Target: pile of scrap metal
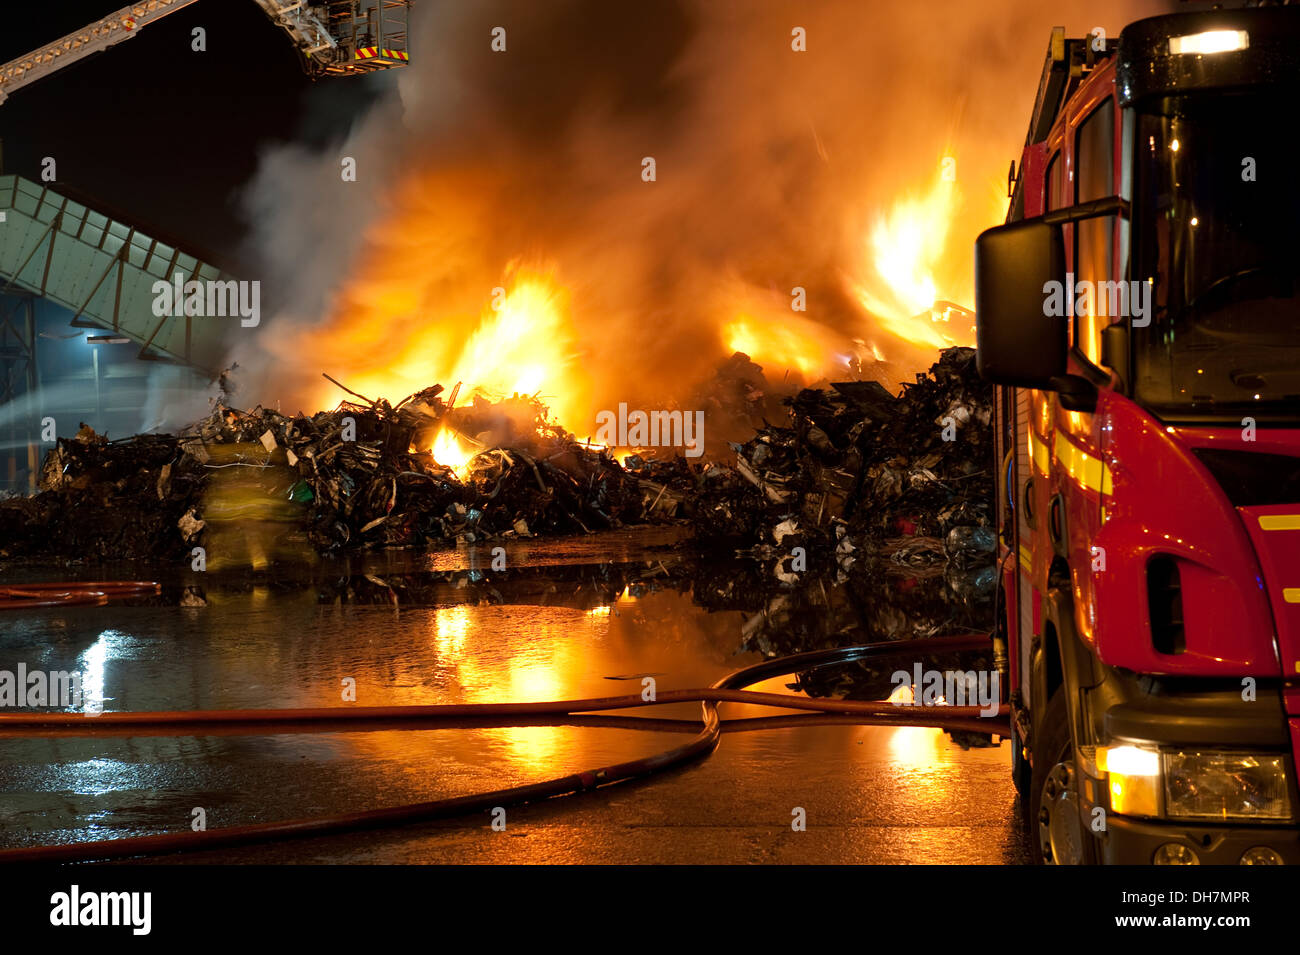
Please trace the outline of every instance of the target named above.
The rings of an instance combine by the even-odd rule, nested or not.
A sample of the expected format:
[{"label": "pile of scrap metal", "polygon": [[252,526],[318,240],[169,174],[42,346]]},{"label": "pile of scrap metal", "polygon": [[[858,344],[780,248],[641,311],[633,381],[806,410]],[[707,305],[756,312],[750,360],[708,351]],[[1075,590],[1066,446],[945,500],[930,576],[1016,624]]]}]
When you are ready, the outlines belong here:
[{"label": "pile of scrap metal", "polygon": [[992,391],[976,372],[973,348],[944,349],[938,362],[895,396],[875,381],[835,383],[830,390],[805,389],[788,399],[789,425],[762,427],[753,439],[735,446],[735,465],[714,464],[705,468],[689,509],[698,540],[753,547],[760,553],[792,553],[800,545],[810,555],[833,552],[841,567],[849,566],[863,550],[901,564],[972,564],[990,561],[996,545],[992,521],[993,486]]},{"label": "pile of scrap metal", "polygon": [[[250,449],[253,465],[287,467],[291,487],[275,489],[308,506],[308,538],[319,552],[359,546],[412,547],[594,530],[641,520],[642,490],[608,455],[585,446],[546,421],[546,408],[537,399],[517,396],[497,403],[478,397],[464,406],[454,407],[455,393],[445,402],[438,384],[391,405],[384,399],[342,403],[335,411],[289,417],[261,409],[247,415],[221,408],[199,425],[183,446],[195,455],[230,443]],[[475,452],[459,470],[436,461],[430,449],[444,429]]]},{"label": "pile of scrap metal", "polygon": [[[85,427],[46,454],[37,495],[0,501],[0,556],[93,559],[181,557],[196,547],[238,566],[264,567],[275,561],[362,547],[421,548],[522,537],[588,532],[644,522],[690,521],[698,546],[737,549],[782,561],[777,576],[787,582],[803,571],[843,573],[865,552],[910,567],[983,567],[994,553],[991,389],[977,377],[972,349],[952,348],[896,397],[874,381],[847,382],[786,397],[788,426],[762,425],[748,441],[732,444],[734,463],[630,454],[621,467],[609,450],[583,443],[549,421],[546,407],[534,397],[462,402],[436,384],[395,404],[358,395],[329,412],[289,415],[261,407],[242,412],[220,399],[207,417],[177,436],[146,435],[110,442]],[[753,362],[734,355],[714,386],[711,408],[740,408],[748,415],[777,408]],[[435,460],[434,447],[454,451],[455,466]],[[803,545],[807,562],[796,567],[791,556]]]},{"label": "pile of scrap metal", "polygon": [[[433,386],[392,405],[384,400],[342,403],[333,411],[291,416],[260,407],[244,412],[219,401],[209,416],[177,436],[146,435],[110,442],[86,427],[47,454],[37,495],[0,502],[0,556],[102,559],[181,556],[200,544],[215,557],[238,548],[242,566],[263,566],[275,557],[362,547],[422,547],[507,538],[589,531],[643,521],[646,491],[607,452],[587,447],[545,421],[546,408],[534,398],[518,397],[495,403],[478,398],[460,408],[442,399],[442,386]],[[441,429],[454,429],[457,440],[481,449],[459,470],[437,463],[428,449]]]},{"label": "pile of scrap metal", "polygon": [[14,497],[0,502],[0,557],[39,556],[94,560],[156,556],[175,552],[180,541],[176,523],[186,511],[186,501],[197,494],[203,477],[182,465],[178,438],[161,435],[144,435],[111,443],[84,425],[74,438],[60,440],[44,459],[40,477],[40,493],[27,497]]}]

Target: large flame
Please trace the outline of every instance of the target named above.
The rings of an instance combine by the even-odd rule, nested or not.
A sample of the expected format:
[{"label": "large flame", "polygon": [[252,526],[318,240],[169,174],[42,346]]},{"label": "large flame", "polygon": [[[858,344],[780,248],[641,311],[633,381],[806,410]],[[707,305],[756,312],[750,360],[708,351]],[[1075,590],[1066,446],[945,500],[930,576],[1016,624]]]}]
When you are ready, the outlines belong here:
[{"label": "large flame", "polygon": [[[458,405],[478,394],[492,401],[516,395],[536,396],[546,404],[554,421],[571,430],[579,430],[590,417],[590,385],[580,360],[568,293],[553,268],[527,267],[511,264],[501,285],[492,290],[475,320],[452,313],[407,319],[412,307],[394,289],[374,288],[374,278],[362,276],[341,296],[344,302],[364,301],[368,307],[341,323],[357,346],[356,367],[340,369],[340,377],[349,388],[368,397],[394,400],[438,382],[450,389],[459,383]],[[385,363],[374,363],[371,348],[387,348],[392,357]],[[383,342],[384,329],[400,328],[397,342]],[[450,437],[443,447],[444,454],[452,451]],[[419,280],[412,261],[412,286]],[[441,464],[453,463],[434,454]]]},{"label": "large flame", "polygon": [[[581,438],[591,435],[597,407],[625,399],[628,369],[639,359],[611,350],[610,340],[652,341],[643,328],[630,335],[627,315],[607,315],[587,264],[561,243],[549,255],[493,265],[489,248],[518,255],[519,237],[496,237],[476,199],[482,183],[425,171],[404,184],[397,214],[370,237],[364,254],[335,297],[333,312],[312,334],[290,341],[283,355],[299,363],[318,361],[355,393],[394,400],[438,382],[449,390],[459,384],[458,406],[478,395],[494,401],[515,395],[536,396],[549,408],[552,421]],[[924,349],[971,342],[970,313],[950,303],[970,304],[969,245],[958,183],[942,163],[927,188],[900,195],[887,210],[857,209],[875,216],[836,257],[848,296],[837,303],[822,286],[797,296],[721,269],[700,302],[700,321],[712,324],[712,336],[719,361],[739,350],[761,365],[775,387],[839,380],[887,359],[922,362],[923,356],[901,357],[879,333],[886,332]],[[449,428],[436,436],[434,459],[463,472],[478,449]],[[650,390],[676,400],[686,396],[700,379],[658,375]],[[700,375],[708,365],[682,347],[677,355]],[[338,391],[320,391],[318,407],[338,401]],[[559,278],[564,266],[580,297]],[[809,311],[794,311],[797,298]]]},{"label": "large flame", "polygon": [[[941,348],[974,342],[968,306],[973,305],[973,291],[965,265],[954,261],[955,256],[970,254],[964,245],[960,250],[950,247],[950,236],[962,210],[963,197],[957,181],[955,157],[945,155],[926,190],[901,194],[887,213],[878,216],[865,241],[859,277],[848,279],[851,293],[885,330],[914,344]],[[988,217],[980,226],[996,224],[1004,218],[1007,201],[999,185],[993,194]]]},{"label": "large flame", "polygon": [[953,176],[945,176],[942,164],[929,188],[922,194],[906,194],[897,199],[888,213],[878,217],[867,241],[868,268],[865,280],[854,283],[853,289],[861,305],[876,317],[886,330],[913,343],[942,347],[953,344],[953,339],[931,316],[938,296],[936,272],[942,265],[950,224],[960,202],[960,194]]},{"label": "large flame", "polygon": [[573,428],[589,409],[577,406],[575,395],[587,389],[574,387],[573,377],[580,371],[574,331],[569,320],[569,295],[552,273],[529,271],[517,276],[511,288],[499,287],[493,302],[484,312],[478,326],[462,349],[446,381],[463,382],[470,392],[494,400],[515,395],[542,395],[560,424]]}]

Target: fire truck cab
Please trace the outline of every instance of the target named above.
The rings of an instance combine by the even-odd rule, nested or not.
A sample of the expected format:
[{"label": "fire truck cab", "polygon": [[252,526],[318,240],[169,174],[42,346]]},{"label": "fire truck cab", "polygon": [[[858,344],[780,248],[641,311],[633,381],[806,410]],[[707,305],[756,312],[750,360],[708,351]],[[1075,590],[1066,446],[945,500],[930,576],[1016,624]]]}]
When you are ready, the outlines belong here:
[{"label": "fire truck cab", "polygon": [[1296,107],[1300,96],[1300,6],[1173,14],[1134,22],[1115,40],[1053,34],[1017,176],[1007,224],[985,231],[976,242],[977,347],[980,372],[995,385],[999,481],[999,641],[1005,641],[1015,777],[1039,860],[1047,863],[1292,864],[1300,861],[1295,757],[1300,744],[1300,182]]}]

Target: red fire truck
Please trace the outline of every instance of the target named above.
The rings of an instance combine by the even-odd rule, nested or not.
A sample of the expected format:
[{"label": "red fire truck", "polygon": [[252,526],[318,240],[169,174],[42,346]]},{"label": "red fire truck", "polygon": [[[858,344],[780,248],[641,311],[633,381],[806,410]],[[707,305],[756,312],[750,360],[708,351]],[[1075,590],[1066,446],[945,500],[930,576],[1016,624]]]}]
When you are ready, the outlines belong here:
[{"label": "red fire truck", "polygon": [[1173,14],[1134,22],[1115,40],[1054,32],[1018,170],[1008,222],[981,235],[975,248],[979,370],[997,389],[1000,555],[998,640],[1005,646],[1013,727],[1013,772],[1040,860],[1051,863],[1278,864],[1300,862],[1295,760],[1300,744],[1300,165],[1300,6]]}]

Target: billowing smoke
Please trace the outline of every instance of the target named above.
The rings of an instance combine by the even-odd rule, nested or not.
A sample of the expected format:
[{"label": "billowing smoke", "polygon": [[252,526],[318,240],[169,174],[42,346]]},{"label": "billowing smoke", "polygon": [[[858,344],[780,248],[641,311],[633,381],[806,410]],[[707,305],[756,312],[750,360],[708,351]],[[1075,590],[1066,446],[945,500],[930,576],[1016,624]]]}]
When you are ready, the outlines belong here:
[{"label": "billowing smoke", "polygon": [[[522,343],[506,356],[516,364],[537,357],[543,397],[595,411],[625,401],[651,408],[684,396],[734,349],[736,322],[745,324],[771,377],[795,368],[808,380],[834,374],[855,347],[884,360],[895,381],[932,360],[935,343],[922,335],[910,342],[886,329],[852,290],[882,285],[870,236],[901,200],[931,191],[945,156],[956,161],[940,255],[933,264],[936,296],[970,306],[972,240],[997,218],[1009,160],[1018,157],[1052,25],[1063,24],[1072,37],[1102,26],[1112,38],[1126,22],[1169,9],[1158,0],[970,3],[966,0],[872,3],[855,0],[671,0],[642,4],[587,0],[477,0],[473,3],[418,2],[412,15],[411,61],[387,94],[333,147],[317,154],[290,147],[269,154],[247,197],[278,298],[288,305],[236,349],[254,399],[310,411],[346,397],[319,377],[324,370],[367,395],[397,398],[433,382],[477,375],[466,357],[490,364],[507,339]],[[530,307],[470,341],[492,312],[495,288],[528,288]],[[795,286],[806,289],[807,312],[790,309]],[[792,50],[795,27],[805,31],[806,52]],[[342,181],[342,165],[355,160],[356,182]],[[504,27],[505,51],[491,49],[496,27]],[[654,158],[655,181],[643,179],[644,158]],[[969,321],[951,337],[969,341]]]}]

